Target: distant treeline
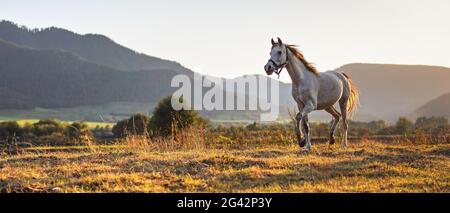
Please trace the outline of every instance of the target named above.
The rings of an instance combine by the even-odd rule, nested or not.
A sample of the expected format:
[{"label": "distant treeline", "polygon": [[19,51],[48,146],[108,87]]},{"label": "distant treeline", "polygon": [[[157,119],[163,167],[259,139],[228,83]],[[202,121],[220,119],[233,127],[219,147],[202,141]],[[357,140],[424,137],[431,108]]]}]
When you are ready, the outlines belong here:
[{"label": "distant treeline", "polygon": [[[157,139],[182,138],[188,137],[191,141],[204,140],[209,143],[230,145],[247,144],[252,143],[256,145],[266,143],[285,144],[295,142],[294,123],[276,123],[266,124],[254,123],[247,125],[232,125],[227,126],[220,124],[216,126],[212,126],[209,121],[202,118],[197,111],[185,110],[174,111],[171,104],[172,100],[170,96],[162,99],[154,109],[152,117],[141,114],[136,114],[115,124],[112,129],[97,127],[91,130],[88,125],[82,122],[65,123],[54,120],[41,120],[33,124],[19,125],[17,121],[0,122],[0,150],[9,150],[8,153],[12,153],[19,147],[38,145],[86,145],[110,143],[120,143],[133,138],[137,135],[148,143],[154,141],[175,141],[173,140],[159,140]],[[437,140],[419,140],[426,141],[434,141],[448,143],[449,139],[450,126],[447,118],[439,117],[421,117],[413,122],[405,118],[399,118],[395,124],[389,124],[384,121],[360,122],[350,121],[350,127],[349,136],[361,138],[377,135],[387,136],[392,135],[403,135],[410,138],[425,138],[429,136],[438,136]],[[311,122],[311,136],[318,138],[328,138],[331,124]],[[200,131],[203,138],[190,134],[183,134],[193,129]],[[341,135],[341,128],[338,128],[336,134]]]},{"label": "distant treeline", "polygon": [[54,120],[40,120],[39,122],[32,124],[27,123],[21,127],[17,121],[0,122],[0,144],[17,144],[17,142],[25,142],[38,145],[61,145],[82,144],[86,142],[92,142],[95,138],[100,139],[110,138],[108,133],[112,132],[115,138],[121,138],[133,135],[160,136],[164,136],[168,134],[172,134],[174,130],[179,131],[186,127],[195,126],[200,126],[204,127],[209,126],[209,121],[200,117],[196,111],[190,110],[183,110],[175,111],[171,106],[171,96],[162,99],[155,109],[152,118],[143,114],[136,114],[127,119],[122,120],[116,123],[111,130],[108,128],[103,128],[98,126],[94,129],[90,129],[84,122],[75,122],[68,124]]},{"label": "distant treeline", "polygon": [[38,145],[58,145],[79,144],[81,140],[92,138],[92,132],[84,122],[75,122],[68,124],[56,121],[56,120],[45,119],[33,124],[26,123],[25,125],[21,126],[15,121],[0,122],[0,135],[1,143],[6,144],[14,144],[20,142],[26,142]]},{"label": "distant treeline", "polygon": [[[294,127],[293,123],[287,123],[283,124],[277,123],[266,124],[254,123],[247,125],[229,125],[227,126],[220,124],[213,127],[208,121],[201,118],[193,111],[187,111],[179,112],[170,110],[170,99],[164,99],[155,110],[155,116],[151,117],[141,114],[137,114],[118,122],[112,129],[108,128],[98,127],[91,129],[85,124],[81,122],[74,122],[69,124],[52,120],[41,120],[37,123],[31,124],[19,125],[16,121],[0,122],[0,144],[8,144],[20,142],[27,142],[36,145],[71,145],[82,144],[86,139],[90,140],[110,138],[120,139],[132,135],[140,135],[145,134],[149,136],[158,135],[170,134],[174,128],[181,129],[188,126],[197,125],[202,127],[212,134],[224,140],[229,138],[235,140],[240,137],[247,134],[276,134],[280,135],[280,140],[287,138],[294,134]],[[381,120],[377,121],[365,122],[351,121],[349,124],[350,127],[349,136],[354,137],[361,137],[399,135],[411,136],[419,134],[438,135],[446,135],[450,134],[450,125],[447,118],[439,117],[420,117],[413,122],[405,118],[400,118],[393,124],[389,124]],[[311,137],[328,137],[329,133],[330,123],[311,122]],[[340,134],[340,128],[338,127],[336,134]]]},{"label": "distant treeline", "polygon": [[[349,122],[349,131],[348,133],[350,136],[361,137],[377,135],[410,135],[414,134],[418,131],[428,134],[450,134],[450,125],[448,119],[443,117],[418,117],[415,122],[411,121],[401,116],[394,124],[389,124],[382,120],[368,122],[352,121]],[[314,137],[328,137],[331,124],[322,122],[311,122],[310,125],[311,135]],[[284,128],[293,129],[294,125],[293,122],[286,124],[260,124],[254,123],[246,126],[245,129],[250,130],[259,130],[270,129],[274,130]],[[340,125],[336,128],[338,135],[341,130]],[[218,129],[222,129],[225,127],[219,124]],[[232,127],[236,129],[240,127]]]}]

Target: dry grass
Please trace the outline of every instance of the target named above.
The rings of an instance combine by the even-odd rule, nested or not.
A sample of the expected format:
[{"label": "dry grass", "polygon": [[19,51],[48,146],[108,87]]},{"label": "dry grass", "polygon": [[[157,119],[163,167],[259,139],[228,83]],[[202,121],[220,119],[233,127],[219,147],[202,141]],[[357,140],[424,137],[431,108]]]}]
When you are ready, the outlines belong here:
[{"label": "dry grass", "polygon": [[342,149],[335,145],[331,147],[326,144],[316,144],[311,153],[302,153],[297,146],[289,143],[268,143],[257,146],[251,143],[241,143],[235,142],[230,145],[215,145],[201,130],[192,130],[165,140],[158,138],[150,139],[144,136],[126,138],[123,145],[50,148],[32,148],[19,155],[2,155],[0,159],[0,191],[5,192],[450,192],[450,144],[413,144],[404,142],[384,143],[373,141],[364,141],[351,143],[349,149]]},{"label": "dry grass", "polygon": [[157,151],[163,152],[164,151],[174,151],[182,149],[204,149],[207,145],[207,137],[204,129],[198,128],[189,127],[181,131],[176,130],[172,130],[172,132],[169,136],[165,138],[160,136],[156,137],[151,137],[147,134],[141,135],[132,135],[127,137],[122,140],[123,148],[128,151],[136,151],[140,152]]}]

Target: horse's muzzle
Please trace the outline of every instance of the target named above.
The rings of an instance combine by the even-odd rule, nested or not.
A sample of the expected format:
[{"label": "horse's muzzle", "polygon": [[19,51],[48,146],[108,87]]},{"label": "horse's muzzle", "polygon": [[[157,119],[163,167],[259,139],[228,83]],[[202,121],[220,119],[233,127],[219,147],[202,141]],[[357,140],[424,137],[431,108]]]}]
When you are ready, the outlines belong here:
[{"label": "horse's muzzle", "polygon": [[269,63],[265,65],[264,68],[266,72],[267,76],[268,75],[274,74],[273,73],[275,69],[275,67],[273,66]]}]

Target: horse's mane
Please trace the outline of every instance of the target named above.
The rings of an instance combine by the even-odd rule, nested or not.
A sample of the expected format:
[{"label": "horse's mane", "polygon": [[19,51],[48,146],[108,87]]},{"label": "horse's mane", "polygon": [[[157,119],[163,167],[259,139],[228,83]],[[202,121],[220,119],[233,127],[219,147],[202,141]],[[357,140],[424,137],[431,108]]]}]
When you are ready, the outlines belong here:
[{"label": "horse's mane", "polygon": [[304,64],[308,71],[309,71],[317,75],[319,74],[319,72],[315,66],[311,63],[310,63],[305,59],[303,54],[302,53],[297,47],[296,45],[286,45],[286,46],[294,55],[296,57]]}]

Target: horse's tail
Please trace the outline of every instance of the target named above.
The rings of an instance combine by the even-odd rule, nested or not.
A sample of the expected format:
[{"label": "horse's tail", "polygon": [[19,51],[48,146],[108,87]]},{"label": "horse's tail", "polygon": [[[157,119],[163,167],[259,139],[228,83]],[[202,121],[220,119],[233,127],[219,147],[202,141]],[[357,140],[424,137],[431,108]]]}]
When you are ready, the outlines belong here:
[{"label": "horse's tail", "polygon": [[357,109],[357,108],[359,104],[359,90],[350,77],[346,73],[342,73],[347,80],[350,88],[350,95],[348,101],[348,117],[352,117]]}]

